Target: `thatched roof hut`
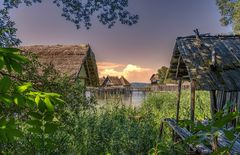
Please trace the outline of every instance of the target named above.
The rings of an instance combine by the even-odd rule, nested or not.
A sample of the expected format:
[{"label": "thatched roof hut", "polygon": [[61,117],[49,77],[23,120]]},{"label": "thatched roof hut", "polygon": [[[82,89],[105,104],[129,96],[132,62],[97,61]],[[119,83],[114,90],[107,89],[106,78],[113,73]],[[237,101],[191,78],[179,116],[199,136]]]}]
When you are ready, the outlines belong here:
[{"label": "thatched roof hut", "polygon": [[127,87],[131,86],[131,85],[127,79],[123,76],[121,76],[120,79],[122,86]]},{"label": "thatched roof hut", "polygon": [[191,36],[189,37],[181,37],[177,38],[175,47],[174,49],[169,72],[171,77],[175,79],[182,78],[188,80],[196,80],[196,89],[207,90],[217,90],[232,91],[236,91],[240,90],[240,36],[201,36],[200,39],[196,39],[196,36]]},{"label": "thatched roof hut", "polygon": [[105,80],[105,77],[101,77],[103,78],[99,78],[99,85],[102,86]]},{"label": "thatched roof hut", "polygon": [[150,78],[151,83],[152,85],[159,84],[160,81],[159,78],[158,74],[153,74]]},{"label": "thatched roof hut", "polygon": [[[223,109],[223,106],[229,101],[234,103],[235,108],[240,109],[240,42],[240,36],[232,35],[220,35],[216,36],[204,35],[199,35],[197,30],[195,36],[182,37],[177,38],[172,58],[170,64],[169,74],[168,76],[179,81],[179,98],[181,91],[181,80],[187,80],[191,82],[191,120],[194,120],[195,94],[195,90],[205,90],[210,91],[211,101],[211,106],[212,114],[216,113],[219,110]],[[180,97],[177,104],[179,109]],[[178,121],[179,110],[177,113],[177,119]]]},{"label": "thatched roof hut", "polygon": [[104,80],[101,85],[103,87],[128,87],[132,85],[127,81],[127,79],[125,77],[121,76],[120,78],[117,76],[107,76],[107,77],[102,80]]},{"label": "thatched roof hut", "polygon": [[26,52],[30,52],[36,54],[41,64],[53,64],[56,70],[58,70],[60,73],[65,74],[69,76],[73,76],[75,78],[80,78],[84,82],[86,86],[98,86],[99,84],[99,80],[97,67],[96,63],[95,56],[89,45],[36,45],[32,46],[26,46],[19,48],[23,51]]}]

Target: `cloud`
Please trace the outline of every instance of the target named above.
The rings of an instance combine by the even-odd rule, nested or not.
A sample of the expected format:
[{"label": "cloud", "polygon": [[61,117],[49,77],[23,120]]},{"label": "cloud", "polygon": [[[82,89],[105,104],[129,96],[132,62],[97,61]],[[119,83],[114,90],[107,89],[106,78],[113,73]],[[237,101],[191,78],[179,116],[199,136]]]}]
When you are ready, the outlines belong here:
[{"label": "cloud", "polygon": [[149,82],[149,80],[152,74],[155,73],[153,69],[141,67],[136,65],[130,64],[125,65],[121,64],[106,62],[100,62],[99,64],[98,62],[99,75],[100,77],[109,75],[112,76],[123,76],[126,78],[131,82]]},{"label": "cloud", "polygon": [[122,67],[124,67],[124,65],[122,64],[113,63],[109,62],[99,62],[98,64],[97,62],[98,68],[99,70],[103,70],[107,68],[110,69],[114,69]]}]

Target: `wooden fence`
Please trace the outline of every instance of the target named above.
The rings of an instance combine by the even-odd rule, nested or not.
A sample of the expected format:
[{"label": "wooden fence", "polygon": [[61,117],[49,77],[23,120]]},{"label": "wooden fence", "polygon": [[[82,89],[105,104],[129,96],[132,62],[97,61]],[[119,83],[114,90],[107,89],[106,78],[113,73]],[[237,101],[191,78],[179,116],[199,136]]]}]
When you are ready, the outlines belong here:
[{"label": "wooden fence", "polygon": [[[151,90],[152,92],[156,92],[161,91],[159,92],[170,91],[177,91],[178,89],[178,85],[177,84],[173,84],[171,85],[153,85],[151,86]],[[182,90],[186,90],[190,88],[190,85],[182,85]]]}]

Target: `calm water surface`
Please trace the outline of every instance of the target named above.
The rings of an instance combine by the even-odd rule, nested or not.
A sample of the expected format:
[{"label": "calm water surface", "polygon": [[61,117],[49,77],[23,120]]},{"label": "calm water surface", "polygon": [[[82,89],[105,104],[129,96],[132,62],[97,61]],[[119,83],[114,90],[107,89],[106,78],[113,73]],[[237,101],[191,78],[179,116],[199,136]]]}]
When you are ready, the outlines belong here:
[{"label": "calm water surface", "polygon": [[[147,94],[147,93],[139,91],[134,91],[133,90],[132,95],[114,95],[100,96],[96,96],[97,100],[98,103],[101,104],[116,102],[127,105],[136,106],[138,106],[142,104],[146,98]],[[88,96],[92,95],[88,92],[87,95]]]}]

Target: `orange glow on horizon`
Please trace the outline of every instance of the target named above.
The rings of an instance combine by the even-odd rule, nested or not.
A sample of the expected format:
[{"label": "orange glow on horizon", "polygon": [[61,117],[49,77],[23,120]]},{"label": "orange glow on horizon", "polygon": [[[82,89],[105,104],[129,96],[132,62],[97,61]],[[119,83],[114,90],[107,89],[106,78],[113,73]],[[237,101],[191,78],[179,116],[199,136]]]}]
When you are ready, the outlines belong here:
[{"label": "orange glow on horizon", "polygon": [[156,73],[155,72],[153,69],[141,67],[136,65],[130,64],[126,64],[128,65],[114,63],[108,62],[100,62],[98,63],[99,77],[108,76],[108,75],[113,76],[119,76],[117,77],[123,76],[130,82],[143,82],[147,83],[151,82],[149,80],[152,74]]}]

